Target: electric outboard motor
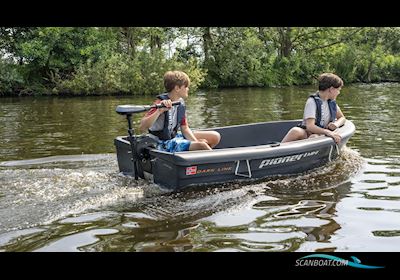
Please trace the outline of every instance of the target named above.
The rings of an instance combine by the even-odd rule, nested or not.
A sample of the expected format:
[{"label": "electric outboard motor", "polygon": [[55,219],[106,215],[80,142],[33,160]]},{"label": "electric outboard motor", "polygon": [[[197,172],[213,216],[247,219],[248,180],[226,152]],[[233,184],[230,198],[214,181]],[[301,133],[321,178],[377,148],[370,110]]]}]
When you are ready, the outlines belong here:
[{"label": "electric outboard motor", "polygon": [[136,136],[136,152],[138,167],[138,176],[144,179],[145,177],[143,171],[147,172],[151,174],[152,174],[152,169],[151,160],[149,152],[150,149],[156,149],[157,147],[158,142],[152,138],[146,135]]},{"label": "electric outboard motor", "polygon": [[150,148],[156,149],[157,147],[158,142],[156,140],[149,136],[145,135],[141,135],[136,137],[136,142],[137,140],[136,147],[136,154],[139,160],[144,159],[148,159],[150,158],[149,151]]},{"label": "electric outboard motor", "polygon": [[[113,141],[116,147],[119,170],[124,174],[134,176],[136,180],[139,177],[144,178],[144,171],[151,173],[151,161],[149,153],[149,149],[156,148],[157,144],[157,141],[146,135],[135,135],[132,123],[132,115],[138,113],[144,112],[154,108],[160,108],[165,107],[164,104],[156,104],[151,106],[121,105],[117,106],[116,111],[118,114],[125,115],[128,122],[128,137],[118,137]],[[172,106],[176,106],[182,104],[178,101],[172,103]]]}]

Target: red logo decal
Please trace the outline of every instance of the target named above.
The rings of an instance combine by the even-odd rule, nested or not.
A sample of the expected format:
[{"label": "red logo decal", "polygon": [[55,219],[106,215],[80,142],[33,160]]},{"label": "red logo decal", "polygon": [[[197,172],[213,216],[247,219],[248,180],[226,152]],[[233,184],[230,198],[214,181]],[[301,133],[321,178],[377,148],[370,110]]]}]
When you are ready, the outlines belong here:
[{"label": "red logo decal", "polygon": [[197,166],[190,166],[192,167],[187,167],[186,170],[186,175],[195,175],[197,172]]}]

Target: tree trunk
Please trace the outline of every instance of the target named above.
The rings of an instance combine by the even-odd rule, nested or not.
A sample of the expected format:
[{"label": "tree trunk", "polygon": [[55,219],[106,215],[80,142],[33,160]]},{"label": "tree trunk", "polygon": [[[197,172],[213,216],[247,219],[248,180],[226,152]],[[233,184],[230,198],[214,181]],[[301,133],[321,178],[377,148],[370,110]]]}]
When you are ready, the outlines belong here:
[{"label": "tree trunk", "polygon": [[209,59],[209,55],[210,49],[212,45],[212,39],[210,29],[210,27],[205,27],[203,30],[203,48],[205,60],[206,63]]},{"label": "tree trunk", "polygon": [[367,82],[369,83],[371,82],[372,68],[374,62],[373,61],[372,59],[369,63],[369,64],[366,76],[367,76]]},{"label": "tree trunk", "polygon": [[279,49],[279,53],[280,57],[286,57],[286,58],[290,57],[292,49],[292,48],[291,27],[279,27],[278,30],[280,47]]},{"label": "tree trunk", "polygon": [[153,52],[157,49],[160,50],[161,48],[161,38],[157,35],[150,35],[150,47],[151,53],[155,53]]},{"label": "tree trunk", "polygon": [[135,50],[136,46],[132,35],[132,30],[128,27],[122,27],[122,31],[121,32],[125,38],[126,39],[127,53],[128,54],[130,54],[133,58],[135,55]]},{"label": "tree trunk", "polygon": [[[378,45],[379,39],[380,39],[381,29],[379,28],[376,29],[376,34],[374,34],[373,39],[374,37],[371,47],[372,45],[371,53],[373,53],[376,49]],[[376,59],[375,60],[372,56],[369,62],[368,68],[366,76],[367,76],[367,82],[370,83],[371,81],[372,71],[373,65]]]}]

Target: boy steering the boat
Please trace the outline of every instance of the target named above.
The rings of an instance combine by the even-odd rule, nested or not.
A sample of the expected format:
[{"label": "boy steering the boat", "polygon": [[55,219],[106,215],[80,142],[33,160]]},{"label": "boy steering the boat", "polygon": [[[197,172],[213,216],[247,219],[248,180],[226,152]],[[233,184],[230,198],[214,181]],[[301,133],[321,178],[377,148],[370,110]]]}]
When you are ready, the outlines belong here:
[{"label": "boy steering the boat", "polygon": [[[186,107],[184,101],[188,96],[190,80],[187,74],[181,71],[167,71],[164,76],[164,85],[167,92],[157,96],[157,100],[154,101],[154,104],[162,104],[166,107],[154,108],[147,112],[141,121],[139,128],[142,132],[148,131],[150,137],[158,141],[157,149],[173,153],[176,152],[198,150],[210,150],[218,144],[220,140],[220,134],[215,131],[192,131],[188,124],[186,113]],[[174,101],[180,101],[180,105],[172,106]]]}]

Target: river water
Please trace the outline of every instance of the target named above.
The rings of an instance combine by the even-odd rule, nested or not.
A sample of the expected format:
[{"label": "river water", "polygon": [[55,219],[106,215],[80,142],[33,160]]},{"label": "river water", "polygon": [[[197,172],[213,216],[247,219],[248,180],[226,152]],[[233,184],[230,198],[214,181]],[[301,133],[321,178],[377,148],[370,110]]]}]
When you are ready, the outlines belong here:
[{"label": "river water", "polygon": [[[352,120],[357,129],[338,159],[321,168],[298,176],[269,179],[246,184],[235,183],[176,192],[170,192],[144,180],[137,181],[119,174],[113,143],[114,136],[127,134],[125,119],[114,112],[118,104],[150,104],[153,97],[92,97],[62,98],[52,97],[30,98],[0,98],[0,251],[274,251],[326,252],[341,251],[400,251],[400,109],[400,84],[355,85],[344,86],[337,101],[348,119]],[[306,98],[314,89],[310,86],[264,89],[228,89],[215,91],[191,93],[187,101],[189,125],[193,128],[204,128],[267,121],[301,118]],[[134,127],[138,128],[139,116],[134,121]]]}]

